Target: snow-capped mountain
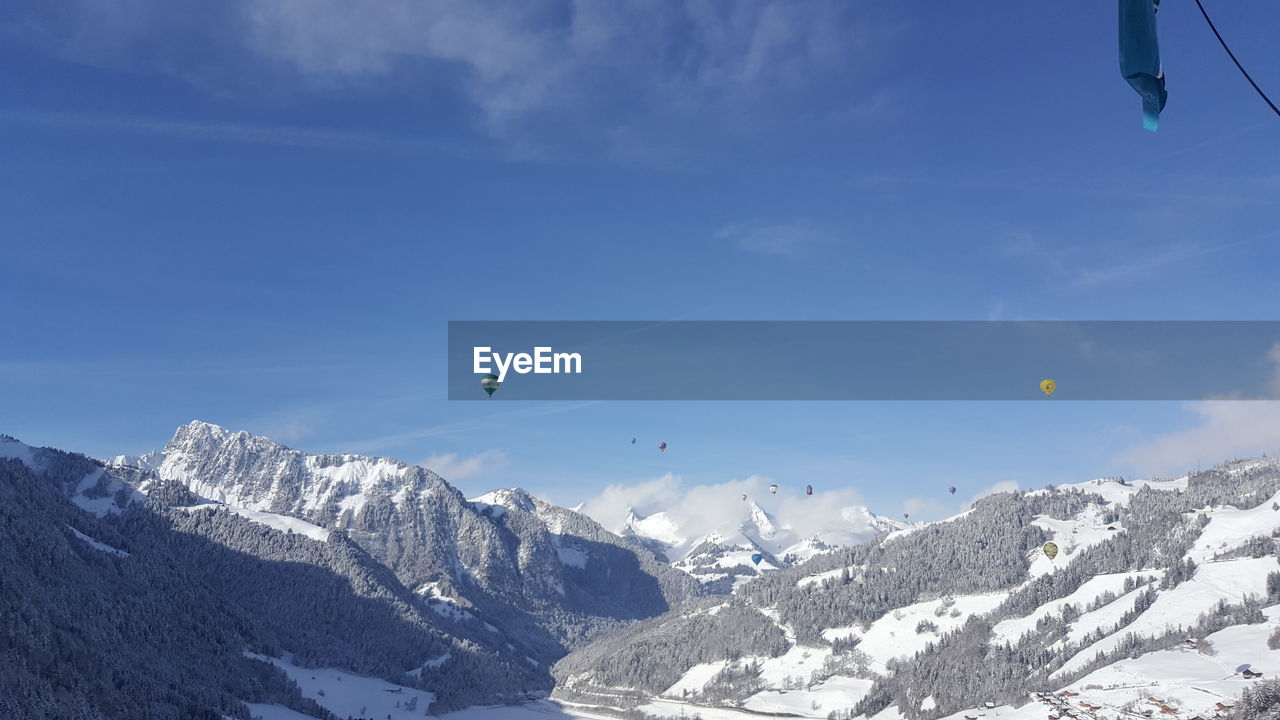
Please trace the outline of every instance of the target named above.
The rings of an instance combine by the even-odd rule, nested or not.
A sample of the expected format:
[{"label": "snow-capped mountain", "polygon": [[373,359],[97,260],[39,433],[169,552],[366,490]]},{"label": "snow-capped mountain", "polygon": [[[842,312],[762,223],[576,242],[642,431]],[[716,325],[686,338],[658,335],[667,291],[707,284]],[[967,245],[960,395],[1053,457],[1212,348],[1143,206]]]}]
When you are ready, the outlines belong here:
[{"label": "snow-capped mountain", "polygon": [[[867,543],[816,555],[812,560],[771,572],[740,586],[732,597],[700,600],[582,648],[556,664],[557,696],[568,703],[635,709],[664,717],[699,714],[725,719],[770,716],[926,720],[989,717],[1111,720],[1152,715],[1180,720],[1220,717],[1258,677],[1241,670],[1274,674],[1280,666],[1280,571],[1275,550],[1280,533],[1280,462],[1266,459],[1230,463],[1208,472],[1166,481],[1099,480],[1028,493],[1004,493],[979,500],[971,510],[947,521],[913,525]],[[1047,541],[1059,547],[1053,558],[1042,549]]]},{"label": "snow-capped mountain", "polygon": [[180,427],[162,451],[134,458],[115,458],[110,462],[139,474],[138,487],[149,493],[156,482],[179,483],[205,502],[222,504],[251,519],[257,513],[304,522],[323,530],[343,532],[395,572],[405,586],[421,590],[439,612],[460,617],[464,614],[530,645],[529,655],[544,664],[562,655],[565,647],[624,622],[658,614],[698,592],[697,586],[637,544],[611,534],[584,516],[534,500],[521,490],[503,490],[471,502],[434,472],[393,459],[346,454],[308,454],[243,431],[234,432],[209,423],[193,422]]},{"label": "snow-capped mountain", "polygon": [[[473,622],[436,613],[358,545],[338,532],[316,537],[304,521],[264,512],[199,504],[170,507],[158,498],[197,499],[166,488],[164,481],[128,468],[112,469],[83,456],[30,446],[0,435],[0,597],[4,597],[5,651],[0,657],[0,718],[194,717],[248,716],[242,703],[266,703],[317,717],[329,717],[315,699],[325,700],[324,686],[313,684],[309,696],[289,684],[285,668],[316,681],[317,667],[342,668],[351,681],[387,688],[389,679],[400,683],[402,697],[419,697],[423,710],[522,700],[550,687],[546,668],[529,663],[527,646]],[[145,498],[134,487],[142,479],[154,492]]]},{"label": "snow-capped mountain", "polygon": [[[1165,481],[1098,480],[1032,492],[996,494],[947,521],[906,525],[851,507],[839,513],[845,536],[800,537],[780,505],[733,498],[739,512],[723,532],[698,530],[675,510],[627,514],[618,536],[576,511],[548,504],[519,489],[496,490],[468,500],[435,473],[390,459],[302,453],[258,437],[198,423],[182,427],[162,452],[101,462],[0,437],[0,597],[16,598],[0,663],[0,716],[93,716],[102,703],[144,702],[171,717],[259,712],[407,717],[480,703],[511,702],[553,690],[566,714],[645,713],[651,716],[865,718],[872,720],[1040,720],[1228,719],[1241,694],[1280,668],[1280,461],[1236,461],[1202,473]],[[641,546],[642,540],[672,553],[670,565]],[[700,583],[724,594],[699,598]],[[556,712],[545,702],[527,713]]]},{"label": "snow-capped mountain", "polygon": [[673,566],[697,578],[710,593],[719,594],[730,593],[742,583],[761,573],[807,561],[818,555],[880,535],[906,529],[909,525],[876,515],[864,506],[853,506],[841,509],[837,520],[813,535],[803,536],[751,498],[726,500],[738,504],[739,513],[708,532],[694,533],[686,531],[684,525],[695,525],[703,519],[682,523],[677,511],[659,511],[643,516],[630,506],[617,529],[619,535],[635,539],[669,559]]}]

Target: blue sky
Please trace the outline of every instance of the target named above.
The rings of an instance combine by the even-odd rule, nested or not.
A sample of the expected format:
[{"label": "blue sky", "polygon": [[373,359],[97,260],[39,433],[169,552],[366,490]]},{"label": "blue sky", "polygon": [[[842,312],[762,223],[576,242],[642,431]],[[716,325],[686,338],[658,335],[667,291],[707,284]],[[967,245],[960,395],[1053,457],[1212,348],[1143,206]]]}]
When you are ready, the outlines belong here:
[{"label": "blue sky", "polygon": [[[1140,99],[1118,75],[1115,8],[1106,3],[1009,3],[976,12],[966,4],[774,2],[386,2],[357,10],[341,2],[137,3],[6,3],[0,14],[0,245],[3,256],[0,433],[98,456],[156,448],[191,418],[266,434],[309,451],[366,451],[433,465],[469,492],[517,484],[571,505],[611,484],[636,485],[670,474],[686,486],[758,475],[793,484],[855,488],[874,510],[940,514],[952,507],[928,504],[947,483],[975,491],[1003,481],[1029,487],[1102,475],[1165,472],[1276,449],[1280,413],[1269,403],[450,403],[445,400],[445,322],[471,319],[1277,319],[1276,269],[1280,244],[1280,123],[1237,73],[1192,6],[1169,2],[1159,18],[1170,99],[1158,134],[1142,131]],[[1208,4],[1222,32],[1262,86],[1280,95],[1277,20],[1268,0]]]}]

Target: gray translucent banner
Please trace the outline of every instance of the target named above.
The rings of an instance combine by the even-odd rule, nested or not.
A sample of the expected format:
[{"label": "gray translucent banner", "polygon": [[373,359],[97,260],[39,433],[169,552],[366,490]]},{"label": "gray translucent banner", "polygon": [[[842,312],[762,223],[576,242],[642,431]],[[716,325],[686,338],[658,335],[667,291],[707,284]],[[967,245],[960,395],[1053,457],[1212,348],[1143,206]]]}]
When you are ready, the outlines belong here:
[{"label": "gray translucent banner", "polygon": [[[1190,400],[1217,398],[1263,399],[1279,397],[1280,322],[1146,322],[1073,322],[697,321],[663,322],[623,321],[458,321],[449,323],[448,392],[450,400],[487,400],[475,367],[476,348],[484,348],[485,371],[500,374],[494,354],[510,365],[491,401],[534,400]],[[1048,378],[1056,383],[1051,398],[1040,387]],[[527,353],[527,362],[510,364],[511,357]]]}]

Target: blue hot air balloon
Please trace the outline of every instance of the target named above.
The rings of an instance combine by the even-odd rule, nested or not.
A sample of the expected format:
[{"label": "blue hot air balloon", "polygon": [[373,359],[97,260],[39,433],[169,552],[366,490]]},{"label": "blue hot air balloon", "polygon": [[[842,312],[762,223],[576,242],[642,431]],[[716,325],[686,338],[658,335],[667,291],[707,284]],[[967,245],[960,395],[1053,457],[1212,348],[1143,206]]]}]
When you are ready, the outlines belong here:
[{"label": "blue hot air balloon", "polygon": [[955,495],[957,488],[954,486],[950,486],[948,489],[949,494]]},{"label": "blue hot air balloon", "polygon": [[634,436],[631,440],[631,444],[636,444],[637,440]]},{"label": "blue hot air balloon", "polygon": [[751,555],[752,562],[758,566],[763,559],[763,555],[759,553]]}]

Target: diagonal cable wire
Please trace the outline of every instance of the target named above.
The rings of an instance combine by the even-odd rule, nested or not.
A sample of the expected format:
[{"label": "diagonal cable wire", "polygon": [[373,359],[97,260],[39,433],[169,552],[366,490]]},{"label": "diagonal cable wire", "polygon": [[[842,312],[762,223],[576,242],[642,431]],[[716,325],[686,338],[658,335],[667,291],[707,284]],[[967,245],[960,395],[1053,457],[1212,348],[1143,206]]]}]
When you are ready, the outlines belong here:
[{"label": "diagonal cable wire", "polygon": [[1233,62],[1259,95],[1270,107],[1277,116],[1280,116],[1280,108],[1269,98],[1248,73],[1229,47],[1217,29],[1207,13],[1200,0],[1195,0],[1196,4],[1209,27],[1216,37]]}]

